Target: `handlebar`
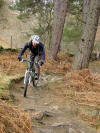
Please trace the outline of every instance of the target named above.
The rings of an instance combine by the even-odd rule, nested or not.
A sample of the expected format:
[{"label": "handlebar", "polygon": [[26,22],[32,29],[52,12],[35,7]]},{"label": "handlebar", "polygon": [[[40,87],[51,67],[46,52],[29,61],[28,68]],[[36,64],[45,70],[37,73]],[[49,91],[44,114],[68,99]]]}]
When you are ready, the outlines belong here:
[{"label": "handlebar", "polygon": [[[21,62],[27,62],[31,63],[32,61],[25,59],[22,58]],[[40,63],[38,62],[35,63],[38,64],[40,67]]]}]

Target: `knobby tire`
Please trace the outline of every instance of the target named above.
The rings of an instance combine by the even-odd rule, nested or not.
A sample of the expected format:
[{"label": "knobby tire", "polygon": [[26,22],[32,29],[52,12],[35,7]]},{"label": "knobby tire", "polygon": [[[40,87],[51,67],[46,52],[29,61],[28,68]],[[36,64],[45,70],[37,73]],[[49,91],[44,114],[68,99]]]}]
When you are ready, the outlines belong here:
[{"label": "knobby tire", "polygon": [[[35,78],[33,78],[33,87],[37,88],[37,85],[39,80],[39,77],[38,77],[38,80],[35,80]],[[40,68],[39,68],[39,73],[38,73],[40,77]],[[36,82],[37,81],[37,82]]]},{"label": "knobby tire", "polygon": [[36,84],[36,80],[34,79],[33,79],[33,85],[36,89],[37,87],[37,86],[38,80]]},{"label": "knobby tire", "polygon": [[24,93],[24,97],[26,97],[27,90],[28,86],[28,81],[26,84],[25,82]]},{"label": "knobby tire", "polygon": [[26,78],[24,90],[24,97],[26,97],[27,90],[29,82],[29,73],[27,73],[26,76]]}]

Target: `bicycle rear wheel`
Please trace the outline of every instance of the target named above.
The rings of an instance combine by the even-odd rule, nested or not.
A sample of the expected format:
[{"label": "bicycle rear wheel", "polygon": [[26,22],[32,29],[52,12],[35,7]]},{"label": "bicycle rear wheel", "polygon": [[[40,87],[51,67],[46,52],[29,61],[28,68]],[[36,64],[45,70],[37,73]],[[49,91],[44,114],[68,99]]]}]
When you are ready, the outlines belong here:
[{"label": "bicycle rear wheel", "polygon": [[37,67],[38,71],[38,77],[39,78],[35,79],[35,75],[34,73],[33,80],[33,87],[36,87],[37,89],[37,85],[39,80],[40,72],[40,68],[39,63],[40,57],[38,56],[36,56],[34,60],[33,69],[35,74],[35,70]]},{"label": "bicycle rear wheel", "polygon": [[38,80],[33,79],[33,85],[36,89],[37,88]]},{"label": "bicycle rear wheel", "polygon": [[37,87],[38,83],[40,74],[40,68],[38,74],[38,79],[35,79],[35,77],[33,77],[33,87],[37,88],[38,86]]}]

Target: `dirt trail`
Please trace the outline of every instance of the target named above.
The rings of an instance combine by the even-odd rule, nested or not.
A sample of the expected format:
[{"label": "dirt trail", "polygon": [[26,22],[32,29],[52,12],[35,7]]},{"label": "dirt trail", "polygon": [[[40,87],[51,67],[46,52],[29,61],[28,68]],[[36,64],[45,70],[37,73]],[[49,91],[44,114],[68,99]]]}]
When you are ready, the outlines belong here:
[{"label": "dirt trail", "polygon": [[26,111],[30,112],[30,115],[32,119],[32,124],[34,131],[34,133],[96,133],[96,130],[88,126],[87,123],[83,122],[78,115],[78,112],[77,105],[74,104],[76,103],[72,103],[63,98],[63,100],[60,96],[58,97],[55,92],[53,92],[48,84],[49,83],[55,82],[57,80],[61,78],[61,76],[47,75],[42,75],[40,78],[40,82],[38,88],[33,88],[31,84],[29,88],[28,89],[27,98],[24,98],[23,95],[24,88],[23,81],[22,81],[19,83],[14,84],[14,85],[11,92],[15,97],[15,99],[16,99],[14,104],[19,105]]}]

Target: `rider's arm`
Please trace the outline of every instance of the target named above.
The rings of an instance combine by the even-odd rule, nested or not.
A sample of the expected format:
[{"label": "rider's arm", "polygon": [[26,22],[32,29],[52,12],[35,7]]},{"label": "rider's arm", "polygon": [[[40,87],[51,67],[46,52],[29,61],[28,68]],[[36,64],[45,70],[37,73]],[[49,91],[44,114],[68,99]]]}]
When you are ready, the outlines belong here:
[{"label": "rider's arm", "polygon": [[29,43],[27,42],[22,50],[20,51],[19,56],[22,56],[23,55],[27,48],[29,48]]}]

